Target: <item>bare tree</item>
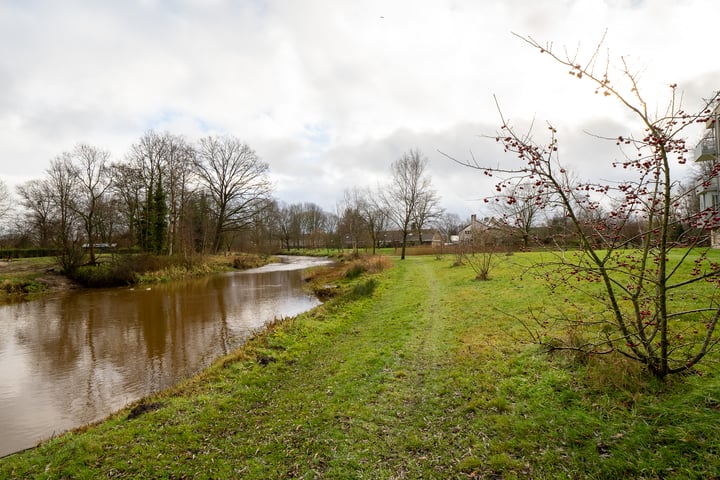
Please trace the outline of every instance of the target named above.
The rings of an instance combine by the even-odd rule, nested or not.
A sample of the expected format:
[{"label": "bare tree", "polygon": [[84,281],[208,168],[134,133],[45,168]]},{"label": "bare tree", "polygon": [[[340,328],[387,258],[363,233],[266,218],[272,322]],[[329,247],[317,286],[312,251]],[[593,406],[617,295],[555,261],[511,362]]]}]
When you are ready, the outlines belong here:
[{"label": "bare tree", "polygon": [[12,202],[11,193],[4,181],[0,180],[0,219],[5,220],[12,207]]},{"label": "bare tree", "polygon": [[253,218],[252,227],[248,236],[249,237],[253,248],[256,253],[271,253],[277,249],[277,241],[280,237],[279,224],[280,226],[280,208],[276,200],[269,200],[265,208],[257,210]]},{"label": "bare tree", "polygon": [[279,212],[279,233],[285,249],[296,248],[302,246],[303,232],[303,207],[300,203],[288,205],[286,204],[281,206]]},{"label": "bare tree", "polygon": [[420,243],[422,243],[422,230],[426,225],[431,224],[441,216],[444,210],[439,206],[440,199],[434,190],[429,189],[420,193],[415,210],[412,223],[417,231]]},{"label": "bare tree", "polygon": [[98,217],[104,212],[108,212],[102,208],[106,200],[105,196],[112,182],[111,171],[109,162],[110,152],[85,144],[79,144],[69,155],[72,165],[72,173],[75,177],[73,182],[75,187],[74,194],[75,198],[71,205],[75,212],[82,220],[87,242],[90,259],[90,263],[96,263],[95,248],[98,227],[100,223]]},{"label": "bare tree", "polygon": [[349,240],[353,250],[356,254],[360,245],[367,230],[364,217],[362,214],[363,206],[365,199],[360,189],[356,187],[354,188],[345,190],[343,202],[338,208],[341,224],[341,234]]},{"label": "bare tree", "polygon": [[359,210],[360,214],[364,220],[366,226],[372,243],[372,254],[376,254],[376,248],[379,243],[379,237],[382,232],[386,230],[389,216],[387,209],[380,200],[380,195],[368,189],[363,192],[362,200],[359,205]]},{"label": "bare tree", "polygon": [[200,140],[195,161],[196,170],[205,190],[209,193],[212,200],[215,225],[215,231],[212,244],[215,252],[219,250],[225,234],[238,230],[250,224],[257,209],[262,208],[270,196],[272,186],[267,176],[268,164],[262,161],[248,145],[231,136],[214,137],[209,136]]},{"label": "bare tree", "polygon": [[320,248],[325,241],[326,214],[320,206],[311,202],[304,202],[301,206],[300,220],[301,232],[303,240],[303,245],[307,248]]},{"label": "bare tree", "polygon": [[[440,246],[436,250],[436,256],[439,260],[443,254],[447,252],[446,245],[451,244],[451,239],[453,235],[458,235],[459,231],[462,227],[462,222],[458,214],[455,213],[443,212],[433,223],[434,228],[440,233],[442,240]],[[458,265],[462,263],[462,258],[458,256],[457,261]],[[455,245],[454,250],[458,253],[459,248]]]},{"label": "bare tree", "polygon": [[112,194],[114,193],[109,190],[103,198],[96,205],[97,211],[95,232],[99,242],[108,244],[117,243],[117,237],[121,234],[124,227],[120,210],[120,199]]},{"label": "bare tree", "polygon": [[129,163],[115,163],[112,165],[114,181],[112,185],[113,197],[117,200],[118,212],[127,235],[127,243],[134,244],[140,236],[137,230],[141,222],[141,213],[143,210],[145,195],[145,183],[142,177],[142,170]]},{"label": "bare tree", "polygon": [[59,250],[58,260],[62,269],[65,273],[72,274],[81,265],[84,254],[81,245],[79,233],[81,229],[76,213],[77,209],[75,196],[77,175],[70,154],[66,152],[52,160],[47,171],[49,192],[55,212],[54,217],[55,225],[53,242]]},{"label": "bare tree", "polygon": [[410,149],[391,165],[392,179],[390,184],[382,193],[383,202],[388,212],[390,221],[400,229],[402,236],[402,242],[401,259],[405,259],[408,234],[411,230],[413,221],[424,196],[432,192],[431,179],[426,175],[427,159],[419,151]]},{"label": "bare tree", "polygon": [[[534,338],[552,348],[566,348],[592,355],[614,352],[642,363],[651,374],[658,378],[692,369],[720,340],[716,332],[720,311],[716,290],[720,277],[720,267],[700,249],[686,248],[698,246],[704,239],[686,237],[680,242],[673,240],[673,232],[678,222],[687,221],[709,226],[717,220],[698,215],[686,220],[675,215],[678,199],[672,174],[679,164],[685,164],[688,150],[682,135],[688,125],[705,121],[718,101],[717,95],[695,114],[686,113],[680,104],[675,85],[671,85],[668,107],[656,115],[641,95],[637,77],[622,58],[618,68],[611,68],[611,60],[600,55],[601,46],[583,60],[568,52],[556,54],[551,45],[542,45],[527,36],[524,41],[565,68],[576,78],[589,82],[596,94],[616,99],[638,122],[640,133],[626,133],[607,139],[618,145],[624,158],[610,164],[623,170],[623,180],[616,182],[578,181],[573,179],[558,158],[559,142],[558,131],[550,124],[547,142],[539,143],[528,133],[518,133],[499,109],[502,125],[495,138],[514,159],[499,167],[486,166],[474,161],[464,163],[498,179],[498,188],[509,193],[508,186],[531,180],[548,192],[542,203],[556,202],[561,206],[578,242],[579,251],[557,251],[556,261],[534,265],[539,274],[550,280],[551,287],[577,288],[600,305],[600,310],[577,305],[581,313],[577,315],[559,314],[556,318],[566,323],[564,331],[584,332],[580,342],[566,343],[559,338],[547,343],[546,331],[534,332]],[[635,238],[622,235],[623,229],[633,221],[641,225]],[[604,222],[596,222],[595,212],[604,206],[610,208]],[[678,298],[695,299],[691,302],[678,302]],[[619,71],[620,79],[610,78]]]},{"label": "bare tree", "polygon": [[167,134],[162,135],[150,130],[143,135],[137,143],[132,145],[128,157],[128,166],[123,169],[125,175],[121,178],[131,180],[140,190],[135,193],[125,190],[126,187],[120,186],[119,189],[124,190],[126,200],[133,201],[133,195],[138,202],[134,222],[139,245],[145,251],[160,254],[166,250],[168,226],[168,211],[166,187],[166,171],[165,166],[168,147]]},{"label": "bare tree", "polygon": [[454,213],[443,212],[443,214],[435,220],[434,225],[440,232],[443,237],[443,242],[449,242],[452,235],[458,235],[459,231],[462,227],[462,222],[458,214]]},{"label": "bare tree", "polygon": [[494,264],[496,250],[492,246],[478,247],[471,244],[469,245],[464,245],[460,251],[463,259],[457,262],[458,265],[465,263],[467,263],[475,273],[475,279],[481,281],[486,281],[490,280],[490,272]]},{"label": "bare tree", "polygon": [[186,248],[192,247],[194,252],[206,252],[210,250],[210,244],[212,240],[210,237],[213,231],[212,210],[212,202],[208,193],[201,191],[196,191],[186,199],[186,203],[183,209],[183,220],[180,225],[181,227],[181,235]]},{"label": "bare tree", "polygon": [[23,183],[17,187],[17,192],[20,198],[20,204],[26,211],[29,225],[38,246],[42,248],[46,248],[50,246],[52,240],[52,236],[54,205],[51,186],[48,179],[36,180],[38,179]]},{"label": "bare tree", "polygon": [[163,136],[165,145],[163,159],[165,190],[167,196],[168,214],[168,229],[167,250],[169,255],[174,255],[177,245],[184,240],[181,234],[187,203],[193,193],[191,186],[193,178],[194,149],[183,137],[167,134]]},{"label": "bare tree", "polygon": [[332,247],[338,250],[342,250],[342,241],[340,224],[341,224],[339,216],[337,214],[327,211],[325,219],[326,241],[326,247],[329,253]]},{"label": "bare tree", "polygon": [[278,225],[278,233],[281,243],[281,248],[288,250],[291,248],[291,240],[293,237],[293,213],[290,206],[286,204],[281,204],[278,208],[278,217],[277,221]]},{"label": "bare tree", "polygon": [[542,186],[530,181],[523,181],[519,183],[508,185],[502,194],[491,199],[484,199],[488,201],[493,200],[493,209],[498,213],[501,220],[509,229],[520,237],[523,248],[529,248],[532,235],[532,230],[536,223],[540,212],[548,202],[545,197],[546,193]]}]

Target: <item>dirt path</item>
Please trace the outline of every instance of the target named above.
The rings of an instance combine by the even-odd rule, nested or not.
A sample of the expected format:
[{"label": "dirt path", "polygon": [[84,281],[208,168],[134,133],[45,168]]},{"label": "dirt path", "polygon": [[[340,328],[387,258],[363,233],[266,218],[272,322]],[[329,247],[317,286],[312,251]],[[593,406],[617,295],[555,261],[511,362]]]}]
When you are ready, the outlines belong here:
[{"label": "dirt path", "polygon": [[0,260],[0,275],[7,276],[13,274],[44,273],[47,269],[52,268],[52,263],[49,261],[32,261],[22,258],[24,259],[14,259],[10,261],[4,260]]}]

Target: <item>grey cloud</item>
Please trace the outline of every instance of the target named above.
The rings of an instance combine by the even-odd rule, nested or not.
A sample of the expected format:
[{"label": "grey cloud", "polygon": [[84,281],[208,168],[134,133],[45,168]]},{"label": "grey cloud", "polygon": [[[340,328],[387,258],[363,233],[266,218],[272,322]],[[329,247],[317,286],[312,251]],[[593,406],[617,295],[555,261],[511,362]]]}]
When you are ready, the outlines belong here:
[{"label": "grey cloud", "polygon": [[[681,68],[654,61],[657,44],[693,56],[701,40],[678,38],[669,45],[660,41],[662,33],[637,26],[644,13],[670,22],[685,10],[719,11],[709,0],[691,0],[681,9],[668,0],[658,0],[660,7],[613,2],[557,2],[549,0],[369,2],[182,0],[141,0],[124,2],[78,2],[68,5],[43,0],[0,4],[0,125],[15,127],[0,132],[0,175],[39,175],[50,156],[84,140],[121,154],[149,127],[184,135],[193,140],[208,133],[230,133],[249,143],[270,166],[281,198],[290,201],[312,201],[331,209],[345,188],[365,184],[372,186],[387,179],[390,163],[409,148],[418,148],[428,155],[433,182],[449,209],[470,212],[488,187],[486,180],[448,160],[438,150],[462,159],[471,156],[494,163],[508,160],[495,143],[478,136],[495,132],[500,121],[491,96],[496,93],[510,117],[525,125],[536,115],[539,125],[547,119],[561,125],[566,158],[592,158],[591,166],[613,154],[588,142],[582,130],[622,128],[628,121],[622,112],[593,104],[582,82],[570,83],[566,73],[510,34],[514,30],[554,42],[593,46],[609,21],[609,39],[627,49],[648,50],[646,64],[687,78],[686,97],[706,95],[719,84],[718,73],[705,73],[688,59]],[[646,83],[658,81],[649,71]],[[589,7],[599,15],[585,15]]]}]

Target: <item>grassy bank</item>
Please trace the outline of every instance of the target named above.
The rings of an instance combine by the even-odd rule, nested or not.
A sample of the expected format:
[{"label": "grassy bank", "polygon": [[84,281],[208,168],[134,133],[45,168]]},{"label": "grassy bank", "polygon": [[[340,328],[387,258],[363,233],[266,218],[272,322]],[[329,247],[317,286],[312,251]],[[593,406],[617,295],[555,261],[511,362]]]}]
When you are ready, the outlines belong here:
[{"label": "grassy bank", "polygon": [[52,272],[55,265],[54,257],[32,257],[19,259],[5,259],[0,262],[0,304],[18,301],[36,296],[48,291],[64,281],[61,277]]},{"label": "grassy bank", "polygon": [[12,259],[12,261],[0,261],[0,305],[8,303],[34,299],[44,294],[63,291],[75,288],[96,288],[126,286],[133,284],[155,284],[204,276],[214,273],[255,268],[273,261],[273,257],[261,255],[239,253],[231,256],[217,255],[201,255],[186,257],[171,257],[140,254],[126,255],[116,255],[106,254],[98,255],[98,264],[81,266],[71,275],[60,274],[56,257],[39,257]]},{"label": "grassy bank", "polygon": [[624,361],[574,363],[566,358],[549,358],[524,341],[524,331],[510,316],[549,303],[543,286],[518,276],[517,256],[502,258],[488,282],[476,282],[469,267],[451,268],[452,258],[411,257],[379,275],[349,274],[340,288],[349,294],[333,299],[309,313],[276,324],[237,353],[216,363],[210,370],[183,385],[118,414],[102,424],[57,438],[35,449],[0,460],[0,478],[589,478],[710,478],[720,476],[720,385],[713,358],[699,375],[673,379],[664,384],[654,383]]}]

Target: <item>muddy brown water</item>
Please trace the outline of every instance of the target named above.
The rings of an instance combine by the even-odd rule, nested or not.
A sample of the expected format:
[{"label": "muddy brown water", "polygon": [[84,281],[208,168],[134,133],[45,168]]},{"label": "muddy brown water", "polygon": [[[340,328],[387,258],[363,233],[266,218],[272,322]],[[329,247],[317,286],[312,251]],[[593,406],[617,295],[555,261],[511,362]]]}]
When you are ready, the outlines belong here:
[{"label": "muddy brown water", "polygon": [[210,276],[200,279],[144,288],[134,288],[74,291],[56,297],[0,307],[0,457],[27,448],[64,431],[96,421],[134,401],[171,386],[209,366],[213,360],[229,353],[266,323],[276,318],[292,316],[319,305],[320,301],[302,290],[304,269],[326,260],[294,257],[259,269]]}]

